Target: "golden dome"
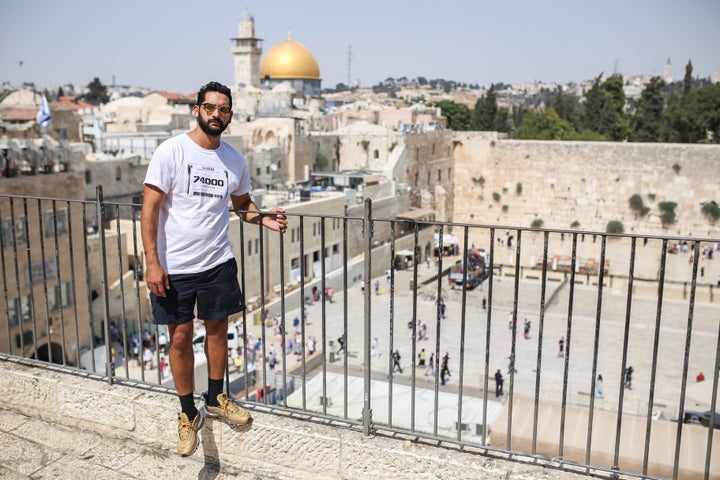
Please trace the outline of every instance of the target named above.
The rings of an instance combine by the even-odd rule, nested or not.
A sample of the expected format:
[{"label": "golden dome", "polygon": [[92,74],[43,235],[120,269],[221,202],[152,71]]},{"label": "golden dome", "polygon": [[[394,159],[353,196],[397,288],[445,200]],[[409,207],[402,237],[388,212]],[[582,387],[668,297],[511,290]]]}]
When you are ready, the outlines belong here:
[{"label": "golden dome", "polygon": [[275,79],[305,79],[320,80],[320,73],[318,64],[315,58],[308,48],[300,43],[292,40],[288,34],[288,40],[282,42],[272,47],[267,53],[263,59],[260,66],[260,76],[261,80],[266,78]]}]

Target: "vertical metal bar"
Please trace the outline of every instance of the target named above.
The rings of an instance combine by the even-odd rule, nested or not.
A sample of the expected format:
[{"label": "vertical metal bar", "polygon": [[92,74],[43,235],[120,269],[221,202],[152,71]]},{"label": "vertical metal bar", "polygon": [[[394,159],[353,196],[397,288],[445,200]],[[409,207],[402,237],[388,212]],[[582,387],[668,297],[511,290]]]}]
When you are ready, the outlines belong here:
[{"label": "vertical metal bar", "polygon": [[[43,303],[45,307],[45,319],[46,335],[49,335],[49,327],[48,323],[49,319],[47,285],[44,244],[43,220],[41,206],[41,200],[36,199],[36,203],[38,215],[38,237],[40,244],[40,262],[42,277],[42,283],[44,296]],[[35,333],[33,341],[35,353],[34,358],[39,360],[39,349],[40,341],[37,335],[37,317],[33,314],[33,326]],[[29,287],[34,294],[34,280]],[[49,337],[47,337],[48,345],[48,351],[50,350]],[[32,264],[29,264],[30,270],[32,270]]]},{"label": "vertical metal bar", "polygon": [[103,224],[105,204],[103,202],[103,193],[102,186],[98,185],[96,188],[96,206],[97,222],[99,226],[100,240],[100,250],[103,290],[103,301],[104,307],[103,312],[105,345],[106,355],[106,364],[105,362],[107,380],[111,386],[114,382],[114,366],[112,360],[112,349],[110,343],[109,312],[109,293],[107,263],[107,255],[105,231]]},{"label": "vertical metal bar", "polygon": [[[305,218],[301,215],[299,218],[299,237],[300,259],[300,270],[301,274],[300,287],[300,307],[299,320],[301,328],[301,332],[305,327],[305,287],[307,275],[306,270],[306,264],[304,244],[304,222]],[[302,405],[302,409],[306,410],[306,391],[303,378],[303,385],[301,399]],[[293,346],[294,344],[295,335],[293,332]],[[346,394],[346,400],[347,398],[347,392]]]},{"label": "vertical metal bar", "polygon": [[[59,239],[57,209],[57,205],[55,199],[52,202],[54,225],[55,260],[57,267],[57,293],[59,314],[61,345],[62,365],[67,365],[66,341],[64,319],[64,310],[62,296],[62,270],[60,266]],[[48,332],[48,342],[50,339],[50,332]],[[51,356],[51,362],[52,360],[52,353]]]},{"label": "vertical metal bar", "polygon": [[[465,340],[466,324],[467,298],[467,274],[469,270],[468,259],[468,255],[469,235],[468,226],[463,226],[463,258],[462,256],[464,278],[462,283],[460,328],[459,349],[460,353],[459,357],[458,396],[458,407],[457,424],[461,426],[462,420],[462,416],[464,377]],[[462,441],[462,428],[457,428],[457,441]]]},{"label": "vertical metal bar", "polygon": [[[248,352],[249,343],[248,338],[247,315],[247,307],[244,307],[242,313],[243,337],[243,346],[242,350],[243,360],[243,368],[245,401],[249,401],[250,379],[248,370],[249,350]],[[240,278],[241,292],[246,296],[246,263],[245,240],[245,226],[242,213],[236,211],[240,218],[238,223],[240,247]],[[229,380],[225,384],[229,394]],[[285,368],[285,360],[283,357],[283,368]],[[230,374],[226,370],[226,375],[228,379]],[[245,302],[248,300],[245,297]]]},{"label": "vertical metal bar", "polygon": [[[6,326],[8,334],[7,339],[7,352],[12,355],[12,345],[10,332],[11,330],[11,322],[9,308],[9,302],[8,285],[5,256],[5,248],[7,241],[3,234],[2,230],[0,228],[0,265],[2,269],[3,291],[4,305],[5,303]],[[15,303],[16,305],[15,312],[19,326],[22,326],[21,321],[21,316],[18,310],[20,303],[19,298]],[[2,209],[0,209],[0,225],[2,225]],[[19,332],[22,336],[22,327]],[[11,240],[12,238],[12,231],[11,233]]]},{"label": "vertical metal bar", "polygon": [[[26,254],[28,270],[29,298],[30,321],[32,322],[33,334],[33,347],[35,351],[35,356],[37,356],[37,328],[35,314],[34,291],[34,282],[31,255],[31,248],[29,230],[29,215],[27,198],[23,198],[23,209],[25,218],[24,229],[24,233],[26,245]],[[24,355],[24,345],[23,347],[23,357]]]},{"label": "vertical metal bar", "polygon": [[586,465],[590,465],[591,458],[592,434],[594,413],[595,391],[596,380],[599,349],[599,344],[601,321],[605,266],[606,244],[607,236],[601,235],[601,249],[600,264],[598,274],[598,291],[596,309],[596,317],[594,335],[593,356],[591,372],[591,391],[589,408],[588,413],[588,432],[586,442],[586,457],[585,461]]},{"label": "vertical metal bar", "polygon": [[279,250],[281,262],[280,265],[280,303],[281,307],[280,314],[281,351],[283,356],[282,377],[283,406],[287,408],[287,383],[285,361],[286,360],[285,353],[285,311],[286,307],[285,302],[285,268],[286,262],[284,242],[284,234],[279,234]]},{"label": "vertical metal bar", "polygon": [[652,362],[650,376],[650,387],[648,401],[648,408],[646,422],[646,429],[643,462],[643,475],[647,475],[649,463],[649,453],[652,423],[656,375],[661,322],[662,316],[662,306],[664,294],[664,285],[666,269],[667,251],[667,239],[663,239],[662,244],[661,261],[659,270],[658,293],[655,328],[653,344]]},{"label": "vertical metal bar", "polygon": [[538,333],[537,364],[535,385],[532,444],[532,453],[537,454],[537,436],[539,416],[539,406],[542,358],[542,351],[544,332],[544,323],[547,282],[547,264],[548,254],[549,232],[545,231],[543,235],[544,240],[543,245],[543,255],[542,259],[543,265],[541,279],[541,290]]},{"label": "vertical metal bar", "polygon": [[[364,313],[364,341],[363,345],[364,355],[364,363],[365,367],[363,370],[364,383],[363,422],[363,434],[366,438],[372,435],[371,384],[370,353],[371,335],[371,312],[370,289],[366,288],[365,294]],[[372,237],[374,229],[372,215],[372,200],[366,197],[365,204],[365,215],[364,219],[365,229],[365,240],[364,244],[365,268],[366,286],[371,278]],[[345,356],[347,363],[347,353]],[[345,377],[347,380],[347,371]]]},{"label": "vertical metal bar", "polygon": [[[127,338],[127,322],[124,281],[123,277],[125,271],[122,258],[123,247],[122,242],[120,224],[120,206],[115,204],[116,241],[118,252],[119,283],[121,303],[121,324],[118,328],[122,331],[122,339]],[[159,347],[156,351],[157,356],[155,364],[158,365],[157,372],[159,385],[161,382],[161,372],[159,366]],[[124,355],[125,357],[124,361],[125,365],[126,377],[129,377],[129,366],[127,360],[127,356],[125,351]],[[159,328],[156,328],[156,340],[158,337],[157,332]],[[110,343],[112,348],[112,338],[110,338]],[[112,360],[114,364],[114,357]]]},{"label": "vertical metal bar", "polygon": [[717,401],[718,378],[720,371],[720,331],[719,329],[717,339],[713,381],[710,410],[713,416],[713,423],[709,425],[707,429],[708,433],[704,474],[704,480],[708,480],[711,466],[711,460],[714,431],[714,425],[715,419],[718,414],[716,413]]},{"label": "vertical metal bar", "polygon": [[[321,246],[321,284],[322,292],[321,296],[322,300],[321,309],[321,328],[323,332],[325,332],[326,326],[326,306],[327,300],[326,295],[327,291],[326,278],[326,227],[325,217],[321,217],[320,222]],[[327,398],[326,392],[325,377],[323,380],[323,399]],[[327,413],[327,402],[323,401],[322,404],[323,413]]]},{"label": "vertical metal bar", "polygon": [[[70,266],[73,312],[75,343],[75,366],[80,367],[80,354],[79,331],[78,303],[77,300],[77,286],[75,266],[74,249],[74,242],[72,214],[72,204],[68,200],[67,205],[68,218],[67,216],[68,226],[68,245]],[[83,223],[83,232],[85,231],[85,227]]]},{"label": "vertical metal bar", "polygon": [[517,229],[517,242],[515,248],[515,262],[514,283],[513,300],[512,319],[511,350],[509,360],[509,387],[508,400],[509,404],[507,422],[507,449],[511,448],[513,409],[515,374],[517,370],[515,367],[517,342],[518,308],[520,269],[521,237],[522,231]]},{"label": "vertical metal bar", "polygon": [[441,325],[441,303],[443,300],[441,295],[442,287],[442,269],[443,247],[444,225],[440,224],[438,231],[438,248],[437,253],[438,257],[437,274],[436,299],[436,310],[435,314],[436,320],[435,362],[437,366],[434,384],[434,406],[433,431],[433,435],[437,436],[438,432],[439,410],[439,382],[441,378],[441,372],[439,368],[440,353]]},{"label": "vertical metal bar", "polygon": [[[694,245],[693,260],[692,277],[689,304],[688,319],[684,355],[683,367],[681,379],[681,395],[680,399],[677,432],[673,468],[673,479],[677,479],[679,471],[680,447],[681,446],[683,418],[682,412],[684,411],[687,380],[687,375],[689,364],[689,358],[692,335],[693,321],[698,268],[700,251],[700,242],[696,241]],[[716,378],[718,374],[717,369],[713,376]],[[716,414],[713,410],[713,422]]]},{"label": "vertical metal bar", "polygon": [[[343,332],[347,332],[348,328],[348,260],[349,256],[348,247],[348,221],[346,216],[343,220],[343,263],[344,261],[343,270],[343,289],[344,293],[343,298]],[[347,418],[347,409],[345,409],[344,414]],[[346,376],[345,378],[345,388],[347,389]],[[324,383],[326,380],[324,377]]]},{"label": "vertical metal bar", "polygon": [[[143,264],[140,263],[139,259],[138,248],[139,240],[137,230],[137,220],[139,216],[136,212],[136,206],[133,204],[131,211],[132,224],[133,242],[134,273],[135,293],[137,307],[137,316],[136,320],[137,324],[137,330],[139,345],[141,346],[142,342],[140,337],[142,332],[142,305],[140,293],[140,282],[141,270],[144,278]],[[126,337],[125,341],[125,345],[129,344]],[[140,352],[140,348],[139,346],[138,355]],[[168,338],[168,342],[170,342],[170,338]],[[138,357],[138,363],[140,360]]]},{"label": "vertical metal bar", "polygon": [[[487,279],[488,285],[488,289],[486,307],[487,311],[486,318],[486,334],[484,378],[483,389],[483,418],[482,423],[483,424],[482,441],[483,445],[487,444],[487,424],[488,387],[489,375],[491,335],[492,311],[493,286],[494,276],[495,236],[495,228],[490,228],[489,262],[486,266],[488,269],[488,275]],[[508,436],[511,434],[508,431]]]},{"label": "vertical metal bar", "polygon": [[[420,257],[419,236],[419,231],[417,222],[413,222],[413,278],[412,301],[412,318],[415,324],[417,323],[417,301],[418,279],[418,265]],[[416,413],[415,394],[415,384],[414,371],[413,373],[412,403],[411,406],[411,430],[415,432],[415,417]],[[413,335],[413,342],[415,341],[416,333],[414,330]]]},{"label": "vertical metal bar", "polygon": [[[95,330],[92,303],[94,301],[93,296],[93,292],[90,274],[89,247],[88,240],[88,235],[86,227],[87,223],[87,206],[84,202],[82,206],[83,236],[85,281],[87,296],[88,317],[90,336],[90,360],[92,372],[95,373],[97,370],[95,359]],[[144,381],[144,372],[141,371],[142,378]]]},{"label": "vertical metal bar", "polygon": [[[394,288],[395,284],[394,275],[394,264],[396,239],[395,230],[395,224],[391,222],[390,225],[390,267],[389,304],[389,323],[395,325],[394,304]],[[411,389],[410,410],[411,430],[414,423],[415,401],[415,371],[414,367],[411,371]],[[416,337],[415,320],[413,316],[413,325],[411,343],[411,353],[410,357],[412,362],[415,357],[416,347]]]},{"label": "vertical metal bar", "polygon": [[619,394],[615,444],[614,459],[613,467],[619,470],[619,456],[622,422],[624,395],[624,380],[627,358],[627,354],[629,339],[629,333],[631,318],[632,296],[637,237],[631,237],[631,251],[628,278],[628,284],[626,310],[626,314],[623,339],[623,347],[621,365]]},{"label": "vertical metal bar", "polygon": [[[262,402],[267,405],[268,399],[266,394],[267,390],[267,372],[266,349],[267,349],[265,320],[266,320],[266,276],[265,267],[266,263],[265,259],[267,254],[265,246],[265,240],[263,224],[263,212],[258,212],[259,217],[258,228],[258,239],[260,246],[259,256],[260,260],[259,272],[260,282],[260,317],[261,327],[260,331],[261,343],[261,357],[260,362],[262,365]],[[303,358],[303,370],[304,368],[304,356]],[[255,363],[257,368],[257,360]]]},{"label": "vertical metal bar", "polygon": [[[15,277],[15,284],[17,296],[19,327],[20,332],[19,336],[20,340],[20,356],[24,357],[24,351],[25,347],[24,342],[24,315],[22,301],[20,284],[19,259],[17,236],[17,226],[15,220],[15,215],[14,200],[11,196],[10,201],[10,208],[11,224],[13,244],[14,265]],[[25,222],[27,225],[27,216],[25,216]],[[26,243],[28,240],[26,236]]]},{"label": "vertical metal bar", "polygon": [[574,298],[575,274],[577,257],[577,234],[575,231],[572,235],[571,269],[570,276],[570,285],[568,307],[568,315],[566,337],[566,355],[564,360],[563,387],[561,409],[560,438],[559,436],[559,451],[558,456],[564,457],[564,440],[566,416],[569,365],[571,342]]}]

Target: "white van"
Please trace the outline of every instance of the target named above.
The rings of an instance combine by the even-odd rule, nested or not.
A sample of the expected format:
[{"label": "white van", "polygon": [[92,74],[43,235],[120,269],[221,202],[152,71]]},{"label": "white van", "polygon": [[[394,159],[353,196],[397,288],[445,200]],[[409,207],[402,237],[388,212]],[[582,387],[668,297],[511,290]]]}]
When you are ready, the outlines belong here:
[{"label": "white van", "polygon": [[[228,352],[237,348],[243,349],[243,337],[239,332],[236,326],[232,324],[228,326],[227,340],[228,338]],[[206,333],[205,328],[203,327],[198,328],[192,341],[193,350],[198,352],[204,350],[205,337]]]}]

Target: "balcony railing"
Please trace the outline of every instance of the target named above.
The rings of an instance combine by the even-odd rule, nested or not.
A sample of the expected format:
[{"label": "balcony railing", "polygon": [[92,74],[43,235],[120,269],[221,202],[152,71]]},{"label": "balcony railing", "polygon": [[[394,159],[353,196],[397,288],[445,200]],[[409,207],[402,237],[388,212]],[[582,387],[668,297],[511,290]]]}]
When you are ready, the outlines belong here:
[{"label": "balcony railing", "polygon": [[[231,320],[226,384],[230,394],[242,401],[362,427],[365,436],[384,431],[461,446],[483,454],[537,460],[557,468],[602,476],[708,478],[720,475],[716,418],[720,345],[720,239],[620,234],[376,218],[367,199],[363,216],[323,210],[322,203],[311,215],[288,208],[289,228],[285,235],[233,220],[230,233],[249,309]],[[96,201],[0,195],[2,298],[0,350],[14,356],[86,370],[113,383],[118,379],[172,387],[172,375],[166,359],[167,332],[153,324],[145,283],[137,204],[106,203],[99,188]],[[201,333],[202,322],[198,320],[195,386],[200,393],[206,379]]]}]

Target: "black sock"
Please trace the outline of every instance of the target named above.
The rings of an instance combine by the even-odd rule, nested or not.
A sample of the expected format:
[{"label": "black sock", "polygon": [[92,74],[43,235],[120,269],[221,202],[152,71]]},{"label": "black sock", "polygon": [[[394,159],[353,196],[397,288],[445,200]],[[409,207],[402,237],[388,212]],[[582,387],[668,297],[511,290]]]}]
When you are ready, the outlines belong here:
[{"label": "black sock", "polygon": [[194,400],[194,395],[192,393],[185,395],[179,395],[181,406],[182,413],[185,413],[190,421],[193,421],[198,412]]},{"label": "black sock", "polygon": [[224,380],[222,379],[216,380],[212,379],[208,379],[208,393],[207,404],[211,406],[218,406],[217,396],[223,393],[223,388]]}]

